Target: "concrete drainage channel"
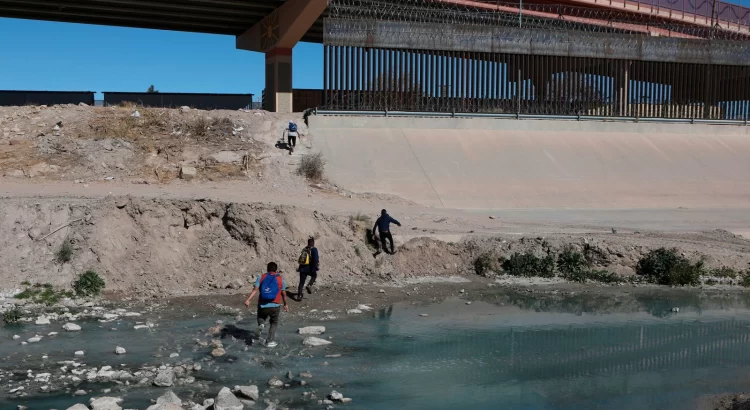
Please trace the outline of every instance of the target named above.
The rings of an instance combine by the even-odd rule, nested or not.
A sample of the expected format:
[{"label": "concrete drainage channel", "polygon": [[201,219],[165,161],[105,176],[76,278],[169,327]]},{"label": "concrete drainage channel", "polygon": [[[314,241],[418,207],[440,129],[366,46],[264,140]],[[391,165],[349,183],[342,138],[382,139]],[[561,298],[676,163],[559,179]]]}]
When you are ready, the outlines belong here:
[{"label": "concrete drainage channel", "polygon": [[321,110],[315,109],[312,114],[324,116],[359,116],[382,117],[421,117],[444,118],[472,118],[495,119],[538,120],[569,121],[596,121],[619,122],[652,123],[693,124],[725,125],[748,126],[748,119],[740,120],[719,120],[692,118],[693,119],[671,118],[608,117],[603,116],[559,115],[510,114],[490,113],[465,113],[390,111]]}]

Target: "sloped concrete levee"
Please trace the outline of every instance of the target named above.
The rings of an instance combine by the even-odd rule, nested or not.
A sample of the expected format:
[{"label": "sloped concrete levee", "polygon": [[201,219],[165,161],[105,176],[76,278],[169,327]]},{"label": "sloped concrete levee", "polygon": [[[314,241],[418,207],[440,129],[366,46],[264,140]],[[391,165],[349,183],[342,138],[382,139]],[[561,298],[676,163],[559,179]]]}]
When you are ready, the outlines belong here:
[{"label": "sloped concrete levee", "polygon": [[327,158],[327,175],[334,182],[354,191],[389,193],[429,206],[468,209],[559,208],[584,209],[710,208],[745,208],[750,200],[750,127],[734,125],[676,124],[534,120],[336,116],[311,116],[310,123],[314,146]]}]

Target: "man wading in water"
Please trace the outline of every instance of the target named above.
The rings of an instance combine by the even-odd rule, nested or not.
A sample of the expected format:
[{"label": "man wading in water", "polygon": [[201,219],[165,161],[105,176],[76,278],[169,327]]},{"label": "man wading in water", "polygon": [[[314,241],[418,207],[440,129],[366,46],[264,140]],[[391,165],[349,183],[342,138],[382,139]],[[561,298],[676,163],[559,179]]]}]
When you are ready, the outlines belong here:
[{"label": "man wading in water", "polygon": [[278,345],[274,340],[275,335],[280,315],[282,303],[284,311],[288,313],[288,307],[285,293],[286,287],[286,283],[283,279],[277,272],[278,268],[276,263],[270,262],[267,266],[267,273],[258,277],[251,293],[245,302],[245,306],[249,308],[251,300],[256,294],[259,294],[257,317],[258,329],[258,338],[261,339],[262,332],[266,319],[270,319],[270,326],[265,345],[268,347],[274,347]]},{"label": "man wading in water", "polygon": [[[390,224],[393,223],[401,227],[400,223],[389,215],[384,208],[381,212],[381,216],[377,219],[373,228],[373,240],[376,240],[375,235],[376,230],[378,230],[382,249],[389,254],[395,254],[395,248],[393,242],[393,238],[390,232]],[[389,252],[386,246],[386,238],[390,243],[391,251]],[[380,253],[378,252],[373,256],[377,256]]]},{"label": "man wading in water", "polygon": [[[299,265],[298,269],[300,276],[297,298],[298,302],[303,299],[303,288],[306,288],[308,294],[312,294],[312,287],[316,280],[319,267],[319,256],[318,249],[315,247],[314,238],[308,238],[307,246],[303,250],[299,258]],[[311,278],[309,283],[305,287],[305,283],[308,276]]]}]

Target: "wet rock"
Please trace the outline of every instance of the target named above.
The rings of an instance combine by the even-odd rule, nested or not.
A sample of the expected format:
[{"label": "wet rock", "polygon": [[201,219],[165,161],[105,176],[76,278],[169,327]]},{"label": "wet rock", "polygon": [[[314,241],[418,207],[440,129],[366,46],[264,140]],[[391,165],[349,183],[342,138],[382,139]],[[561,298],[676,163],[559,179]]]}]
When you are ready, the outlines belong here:
[{"label": "wet rock", "polygon": [[287,378],[291,380],[294,378],[293,373],[290,371],[288,371],[287,374]]},{"label": "wet rock", "polygon": [[303,344],[307,346],[323,346],[332,344],[333,343],[327,340],[314,337],[309,337],[304,339]]},{"label": "wet rock", "polygon": [[255,401],[246,399],[239,399],[239,400],[243,405],[245,409],[247,409],[255,406]]},{"label": "wet rock", "polygon": [[169,356],[169,358],[174,358],[179,357],[179,354],[177,353],[171,353]]},{"label": "wet rock", "polygon": [[48,317],[44,316],[40,316],[36,319],[35,324],[38,325],[49,325],[50,323],[50,321]]},{"label": "wet rock", "polygon": [[164,394],[157,399],[156,403],[157,405],[169,403],[176,404],[179,406],[183,405],[181,400],[173,391],[169,390]]},{"label": "wet rock", "polygon": [[343,394],[340,393],[334,390],[328,395],[328,397],[329,399],[335,401],[340,401],[344,398]]},{"label": "wet rock", "polygon": [[115,350],[115,353],[119,355],[125,354],[126,353],[126,349],[122,348],[124,347],[117,346]]},{"label": "wet rock", "polygon": [[14,335],[13,338],[13,340],[18,340],[22,337],[18,335]]},{"label": "wet rock", "polygon": [[89,409],[86,405],[82,404],[78,403],[80,404],[76,404],[66,409],[69,410],[89,410]]},{"label": "wet rock", "polygon": [[38,335],[36,335],[33,337],[28,339],[27,342],[30,343],[37,343],[37,342],[41,341],[42,337]]},{"label": "wet rock", "polygon": [[359,309],[349,309],[348,311],[347,309],[347,314],[360,314],[363,312]]},{"label": "wet rock", "polygon": [[[158,404],[154,405],[148,407],[147,410],[183,410],[182,406],[174,403],[166,403],[162,404]],[[201,410],[204,407],[200,406],[199,406]]]},{"label": "wet rock", "polygon": [[74,323],[67,323],[61,327],[66,331],[72,332],[73,331],[80,331],[81,329],[82,328],[78,325]]},{"label": "wet rock", "polygon": [[255,384],[250,386],[236,386],[235,389],[236,393],[243,397],[248,398],[254,401],[257,401],[259,397],[259,388]]},{"label": "wet rock", "polygon": [[276,388],[280,388],[284,386],[284,382],[280,380],[276,377],[272,377],[268,382],[268,385],[271,387]]},{"label": "wet rock", "polygon": [[76,390],[74,394],[76,396],[83,396],[87,394],[88,393],[84,390],[81,389],[77,390]]},{"label": "wet rock", "polygon": [[197,171],[195,167],[189,167],[185,166],[181,168],[180,174],[180,178],[184,180],[191,180],[195,178],[197,174]]},{"label": "wet rock", "polygon": [[308,378],[308,379],[313,377],[313,375],[311,373],[307,372],[301,372],[300,375],[301,378]]},{"label": "wet rock", "polygon": [[218,394],[213,405],[215,410],[244,410],[244,405],[240,401],[228,388],[224,387]]},{"label": "wet rock", "polygon": [[122,410],[122,407],[118,404],[122,403],[123,399],[118,397],[100,397],[102,398],[91,399],[90,404],[92,410]]},{"label": "wet rock", "polygon": [[299,334],[304,335],[318,335],[323,334],[326,330],[327,329],[323,326],[310,326],[306,327],[300,328],[298,330]]},{"label": "wet rock", "polygon": [[225,355],[226,353],[226,352],[223,348],[219,347],[212,350],[211,355],[214,357],[220,357]]},{"label": "wet rock", "polygon": [[79,351],[81,350],[77,351],[73,354],[77,357],[83,357],[85,355],[84,351]]},{"label": "wet rock", "polygon": [[174,384],[175,376],[173,369],[160,370],[154,380],[153,384],[160,387],[169,387]]}]

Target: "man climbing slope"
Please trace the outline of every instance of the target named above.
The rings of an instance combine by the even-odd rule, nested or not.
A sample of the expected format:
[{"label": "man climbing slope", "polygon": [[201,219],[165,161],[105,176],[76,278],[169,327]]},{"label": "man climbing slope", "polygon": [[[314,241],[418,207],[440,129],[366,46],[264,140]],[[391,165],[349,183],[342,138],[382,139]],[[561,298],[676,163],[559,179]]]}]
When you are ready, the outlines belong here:
[{"label": "man climbing slope", "polygon": [[[399,226],[401,226],[400,222],[396,220],[389,215],[385,209],[381,210],[381,215],[376,221],[372,231],[373,233],[373,240],[376,240],[375,235],[376,230],[379,231],[380,240],[382,248],[386,253],[390,254],[394,254],[395,252],[392,235],[390,231],[390,224],[393,223]],[[386,238],[390,243],[391,251],[389,252],[386,246]]]}]

